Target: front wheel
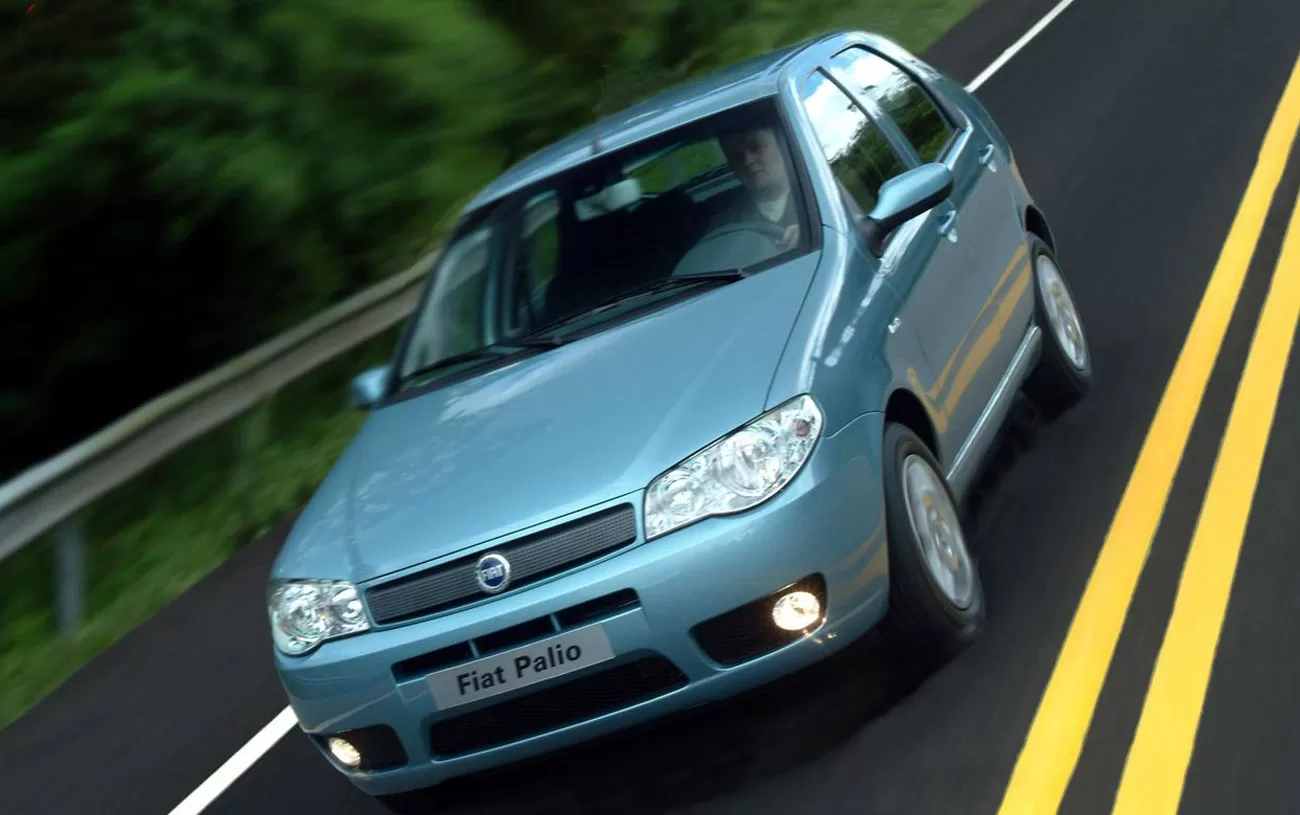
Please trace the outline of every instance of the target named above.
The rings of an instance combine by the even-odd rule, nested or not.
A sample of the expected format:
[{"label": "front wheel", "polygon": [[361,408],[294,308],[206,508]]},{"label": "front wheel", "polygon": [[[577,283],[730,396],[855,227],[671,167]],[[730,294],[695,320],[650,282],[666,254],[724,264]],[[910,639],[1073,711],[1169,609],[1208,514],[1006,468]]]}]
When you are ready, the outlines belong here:
[{"label": "front wheel", "polygon": [[918,657],[944,659],[966,646],[982,628],[985,616],[982,582],[968,548],[957,505],[933,455],[923,441],[907,426],[890,422],[884,433],[883,472],[890,583],[889,609],[880,629],[887,639]]},{"label": "front wheel", "polygon": [[1040,238],[1030,235],[1030,247],[1033,264],[1036,321],[1043,333],[1041,360],[1025,384],[1024,393],[1047,418],[1056,418],[1078,403],[1090,388],[1092,379],[1092,357],[1078,312],[1068,285],[1051,250]]}]

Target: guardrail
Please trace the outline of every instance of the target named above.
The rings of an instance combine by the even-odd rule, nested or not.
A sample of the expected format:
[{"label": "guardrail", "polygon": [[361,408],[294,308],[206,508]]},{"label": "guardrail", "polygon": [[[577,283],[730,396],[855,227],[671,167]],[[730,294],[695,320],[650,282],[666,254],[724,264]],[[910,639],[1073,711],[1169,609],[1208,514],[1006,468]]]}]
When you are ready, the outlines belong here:
[{"label": "guardrail", "polygon": [[202,376],[156,398],[66,451],[33,467],[0,486],[0,561],[47,533],[56,529],[57,570],[56,583],[58,621],[63,633],[74,631],[80,621],[84,588],[84,539],[76,516],[91,503],[191,441],[249,410],[260,400],[331,359],[363,343],[404,319],[414,309],[424,277],[438,258],[434,250],[410,268],[350,298]]}]

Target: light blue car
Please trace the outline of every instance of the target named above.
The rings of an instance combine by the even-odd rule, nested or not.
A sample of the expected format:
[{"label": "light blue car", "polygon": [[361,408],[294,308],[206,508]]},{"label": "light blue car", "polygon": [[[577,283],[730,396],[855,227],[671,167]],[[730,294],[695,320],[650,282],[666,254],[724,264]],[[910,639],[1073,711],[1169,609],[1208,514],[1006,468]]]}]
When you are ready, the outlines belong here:
[{"label": "light blue car", "polygon": [[651,99],[560,141],[503,174],[470,203],[439,256],[391,364],[359,376],[353,399],[372,413],[301,516],[274,564],[268,595],[275,663],[302,729],[342,774],[398,812],[410,805],[406,792],[611,733],[752,688],[820,660],[878,626],[904,646],[942,659],[974,638],[985,616],[981,583],[964,538],[960,508],[1016,395],[1023,392],[1047,416],[1059,415],[1087,392],[1092,368],[1081,321],[1055,257],[1053,234],[1022,180],[1007,142],[973,96],[888,40],[858,32],[833,34],[735,67]]}]

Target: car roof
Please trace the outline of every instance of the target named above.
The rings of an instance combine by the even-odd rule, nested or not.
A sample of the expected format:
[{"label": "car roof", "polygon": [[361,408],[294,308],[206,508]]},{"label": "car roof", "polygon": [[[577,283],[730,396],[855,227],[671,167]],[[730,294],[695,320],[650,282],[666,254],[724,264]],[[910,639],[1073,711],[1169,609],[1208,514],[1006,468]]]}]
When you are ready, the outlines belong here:
[{"label": "car roof", "polygon": [[564,171],[607,151],[624,147],[642,139],[707,116],[777,93],[783,69],[802,53],[818,45],[844,38],[846,34],[838,31],[762,54],[668,89],[573,132],[509,168],[483,189],[466,205],[465,212],[471,212],[555,173]]}]

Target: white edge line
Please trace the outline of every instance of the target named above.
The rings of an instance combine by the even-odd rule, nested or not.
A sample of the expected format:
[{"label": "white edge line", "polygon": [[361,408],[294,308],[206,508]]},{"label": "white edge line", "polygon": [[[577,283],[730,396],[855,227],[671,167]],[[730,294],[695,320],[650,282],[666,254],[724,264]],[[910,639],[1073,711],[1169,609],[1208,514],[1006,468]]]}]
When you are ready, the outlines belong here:
[{"label": "white edge line", "polygon": [[1071,5],[1076,0],[1062,0],[982,72],[965,88],[969,91],[975,91],[980,87]]},{"label": "white edge line", "polygon": [[198,815],[232,784],[298,723],[292,707],[286,707],[269,723],[169,813],[169,815]]},{"label": "white edge line", "polygon": [[[170,815],[198,815],[294,727],[298,721],[291,707],[287,707],[168,814]],[[965,89],[972,92],[981,86],[1071,5],[1076,0],[1062,0],[971,82]]]}]

